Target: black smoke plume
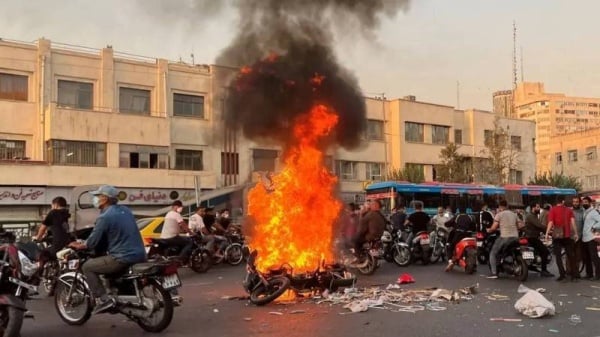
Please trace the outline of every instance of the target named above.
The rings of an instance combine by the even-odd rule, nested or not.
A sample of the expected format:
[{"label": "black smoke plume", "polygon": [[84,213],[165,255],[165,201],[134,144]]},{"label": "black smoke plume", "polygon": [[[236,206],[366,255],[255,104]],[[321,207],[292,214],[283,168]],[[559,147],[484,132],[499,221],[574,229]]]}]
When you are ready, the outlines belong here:
[{"label": "black smoke plume", "polygon": [[356,78],[340,65],[333,51],[333,27],[344,27],[352,31],[359,31],[367,37],[378,26],[382,15],[392,16],[407,6],[409,0],[241,0],[235,2],[239,12],[239,25],[237,35],[230,46],[226,48],[217,60],[217,64],[243,67],[243,71],[231,83],[225,122],[228,127],[239,129],[250,139],[272,139],[284,144],[290,143],[291,128],[295,119],[308,111],[315,104],[326,104],[337,112],[340,118],[334,133],[334,143],[347,148],[358,146],[366,123],[366,109],[364,99]]}]

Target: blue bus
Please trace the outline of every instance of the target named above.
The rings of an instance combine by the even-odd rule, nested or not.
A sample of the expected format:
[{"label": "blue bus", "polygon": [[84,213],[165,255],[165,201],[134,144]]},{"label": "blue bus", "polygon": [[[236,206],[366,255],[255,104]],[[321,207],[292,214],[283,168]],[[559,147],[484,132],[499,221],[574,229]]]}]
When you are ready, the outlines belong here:
[{"label": "blue bus", "polygon": [[559,196],[564,196],[569,203],[571,198],[576,195],[576,189],[560,188],[548,186],[526,185],[507,185],[503,186],[430,182],[418,184],[402,181],[385,181],[370,184],[366,188],[367,199],[378,199],[382,201],[384,206],[384,212],[388,213],[397,205],[405,205],[407,213],[414,212],[414,201],[421,201],[424,205],[424,211],[430,215],[436,214],[438,206],[449,207],[454,211],[459,207],[466,208],[467,213],[477,212],[483,203],[493,209],[497,208],[498,202],[502,199],[506,199],[511,207],[526,207],[535,202],[542,204],[548,203],[554,205]]},{"label": "blue bus", "polygon": [[408,214],[414,211],[414,201],[422,201],[424,205],[424,211],[430,215],[436,214],[438,206],[447,207],[451,207],[454,211],[459,207],[465,207],[468,213],[476,211],[481,204],[485,203],[492,208],[495,208],[499,200],[504,196],[505,192],[503,188],[491,185],[444,183],[433,182],[417,184],[403,181],[386,181],[369,184],[366,189],[367,199],[380,199],[384,205],[384,211],[388,212],[397,205],[404,205]]}]

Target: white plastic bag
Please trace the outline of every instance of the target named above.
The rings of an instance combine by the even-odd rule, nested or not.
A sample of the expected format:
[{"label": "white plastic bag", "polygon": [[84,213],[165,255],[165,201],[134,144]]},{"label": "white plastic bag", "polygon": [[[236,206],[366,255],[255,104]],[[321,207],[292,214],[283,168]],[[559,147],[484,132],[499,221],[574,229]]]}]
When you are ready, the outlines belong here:
[{"label": "white plastic bag", "polygon": [[519,312],[523,314],[532,318],[539,318],[548,315],[554,315],[556,310],[554,304],[547,300],[542,294],[535,290],[530,289],[520,284],[518,291],[520,293],[525,293],[515,304],[515,309]]}]

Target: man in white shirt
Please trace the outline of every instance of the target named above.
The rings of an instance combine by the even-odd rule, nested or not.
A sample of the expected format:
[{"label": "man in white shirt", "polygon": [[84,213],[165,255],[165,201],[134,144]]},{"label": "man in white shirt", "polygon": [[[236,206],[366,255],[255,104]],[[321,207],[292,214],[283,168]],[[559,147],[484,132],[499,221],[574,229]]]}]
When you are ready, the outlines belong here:
[{"label": "man in white shirt", "polygon": [[165,240],[169,245],[176,246],[181,248],[180,255],[183,264],[186,264],[189,259],[190,254],[193,248],[193,241],[188,237],[178,235],[182,232],[190,232],[183,218],[180,213],[182,212],[183,208],[182,201],[177,200],[172,203],[172,209],[166,214],[160,238]]},{"label": "man in white shirt", "polygon": [[214,250],[215,237],[206,227],[204,223],[203,218],[206,213],[206,207],[199,207],[194,214],[190,217],[189,224],[190,230],[195,233],[199,233],[202,238],[202,243],[206,244],[206,248],[211,252],[215,251]]}]

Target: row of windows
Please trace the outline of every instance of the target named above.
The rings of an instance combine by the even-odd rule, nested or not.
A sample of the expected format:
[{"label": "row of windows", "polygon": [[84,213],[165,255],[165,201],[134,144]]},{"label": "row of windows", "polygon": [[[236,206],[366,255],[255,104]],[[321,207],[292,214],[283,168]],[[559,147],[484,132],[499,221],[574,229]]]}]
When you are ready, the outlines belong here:
[{"label": "row of windows", "polygon": [[[93,93],[94,92],[93,83],[64,80],[58,80],[58,86],[57,105],[60,107],[65,107],[77,109],[90,110],[94,108]],[[142,115],[151,115],[151,91],[149,90],[119,86],[119,111],[123,113]],[[0,99],[4,99],[28,101],[28,76],[0,73]],[[174,116],[205,118],[204,107],[204,97],[199,95],[192,95],[177,93],[173,93],[173,112]]]},{"label": "row of windows", "polygon": [[385,168],[383,163],[366,162],[348,161],[339,160],[335,162],[335,174],[342,180],[362,180],[362,177],[359,176],[359,165],[364,164],[365,166],[365,173],[364,180],[371,180],[375,181],[383,179],[383,173]]},{"label": "row of windows", "polygon": [[[484,144],[487,146],[494,144],[499,146],[503,146],[507,140],[508,135],[494,134],[494,130],[484,130]],[[521,136],[510,136],[511,149],[519,151],[522,149],[522,143]]]},{"label": "row of windows", "polygon": [[[410,142],[424,143],[424,128],[425,124],[419,123],[409,122],[405,122],[405,141]],[[450,141],[449,137],[450,127],[447,126],[431,125],[432,135],[432,144],[436,144],[443,145],[448,144]],[[461,134],[460,134],[462,139],[462,132]]]},{"label": "row of windows", "polygon": [[[597,146],[590,146],[585,148],[584,152],[584,156],[585,160],[590,161],[594,161],[598,158],[597,151]],[[569,163],[573,163],[578,161],[579,157],[578,150],[567,150],[567,158]],[[555,152],[555,159],[557,164],[561,164],[563,161],[563,156],[562,152]]]}]

